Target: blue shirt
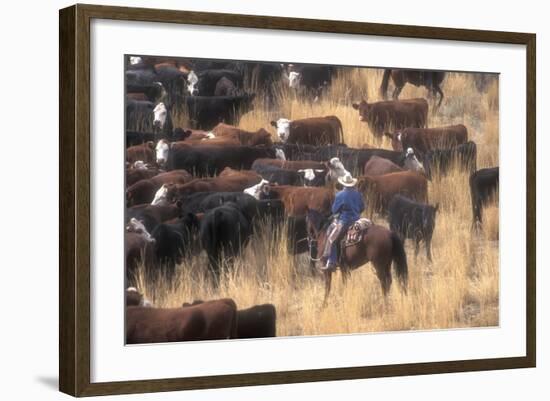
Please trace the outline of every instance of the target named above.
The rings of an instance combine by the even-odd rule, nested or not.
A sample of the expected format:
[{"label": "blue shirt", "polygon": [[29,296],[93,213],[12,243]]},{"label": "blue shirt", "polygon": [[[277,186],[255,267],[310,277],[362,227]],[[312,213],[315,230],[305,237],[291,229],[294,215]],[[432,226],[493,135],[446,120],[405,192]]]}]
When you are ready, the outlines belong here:
[{"label": "blue shirt", "polygon": [[353,188],[345,188],[344,190],[337,192],[332,208],[332,214],[339,214],[339,220],[346,224],[351,224],[360,218],[360,214],[365,208],[362,196],[360,192]]}]

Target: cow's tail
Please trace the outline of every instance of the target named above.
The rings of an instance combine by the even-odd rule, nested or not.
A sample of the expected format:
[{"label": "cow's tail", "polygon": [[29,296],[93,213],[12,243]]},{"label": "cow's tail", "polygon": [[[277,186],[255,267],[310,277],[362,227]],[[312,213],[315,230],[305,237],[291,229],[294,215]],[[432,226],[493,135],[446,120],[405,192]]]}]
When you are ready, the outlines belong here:
[{"label": "cow's tail", "polygon": [[392,257],[396,273],[403,291],[406,295],[407,292],[408,278],[408,268],[407,259],[405,251],[402,240],[400,238],[396,233],[392,231],[391,233],[392,247]]},{"label": "cow's tail", "polygon": [[392,69],[385,69],[383,75],[383,77],[379,92],[382,99],[387,99],[387,91],[389,83],[389,79],[391,74]]}]

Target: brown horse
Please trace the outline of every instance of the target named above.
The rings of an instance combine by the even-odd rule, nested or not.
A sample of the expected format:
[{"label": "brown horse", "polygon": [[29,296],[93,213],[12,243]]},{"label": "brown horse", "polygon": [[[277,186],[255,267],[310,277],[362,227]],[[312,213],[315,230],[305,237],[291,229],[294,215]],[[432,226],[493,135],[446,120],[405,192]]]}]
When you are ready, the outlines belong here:
[{"label": "brown horse", "polygon": [[[384,296],[388,294],[392,283],[391,266],[393,260],[395,268],[403,293],[407,293],[408,268],[406,255],[402,241],[397,234],[382,226],[372,225],[359,243],[340,250],[338,264],[341,270],[343,283],[345,283],[351,272],[367,263],[372,262],[381,285]],[[321,262],[319,254],[323,252],[327,236],[327,229],[331,220],[315,210],[309,208],[306,218],[306,222],[310,255],[310,259],[317,264]],[[332,271],[324,270],[325,292],[323,306],[326,306],[331,287]]]},{"label": "brown horse", "polygon": [[425,86],[434,96],[439,93],[440,97],[437,107],[440,106],[444,96],[443,92],[440,86],[445,77],[446,72],[440,71],[405,70],[393,69],[385,69],[380,89],[380,93],[383,99],[386,99],[386,95],[390,76],[395,86],[395,88],[392,96],[394,100],[398,100],[399,95],[403,88],[408,83],[417,86]]}]

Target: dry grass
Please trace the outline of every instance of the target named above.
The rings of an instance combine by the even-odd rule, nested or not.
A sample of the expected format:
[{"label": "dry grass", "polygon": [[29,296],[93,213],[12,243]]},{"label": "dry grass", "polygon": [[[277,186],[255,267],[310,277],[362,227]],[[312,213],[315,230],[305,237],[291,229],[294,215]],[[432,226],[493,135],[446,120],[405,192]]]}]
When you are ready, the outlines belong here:
[{"label": "dry grass", "polygon": [[[484,210],[484,225],[479,234],[471,231],[471,208],[467,173],[454,172],[429,184],[429,201],[440,205],[433,242],[433,264],[428,263],[423,247],[417,259],[409,241],[406,245],[409,267],[409,295],[400,293],[395,281],[389,296],[384,299],[373,268],[368,264],[355,271],[345,286],[336,273],[328,308],[321,309],[323,282],[317,274],[310,272],[305,254],[294,259],[286,253],[286,239],[281,234],[285,229],[276,229],[268,222],[259,225],[255,235],[233,267],[225,270],[219,287],[213,286],[206,273],[205,254],[192,257],[179,267],[176,279],[170,282],[161,279],[144,283],[143,274],[138,275],[137,286],[156,306],[177,306],[188,300],[232,297],[242,309],[259,303],[273,303],[278,310],[277,336],[286,336],[404,330],[491,326],[499,324],[498,202],[494,202]],[[282,86],[278,88],[280,110],[268,110],[263,99],[257,98],[254,110],[243,116],[240,127],[253,130],[264,127],[274,133],[268,122],[279,117],[295,118],[336,114],[343,122],[346,144],[356,147],[368,142],[390,149],[387,140],[376,143],[367,125],[360,122],[350,103],[365,98],[377,100],[381,70],[353,68],[336,79],[328,95],[314,104],[297,99]],[[472,77],[466,74],[450,73],[443,84],[445,99],[439,112],[429,116],[429,126],[463,123],[469,129],[470,138],[478,144],[478,168],[498,165],[498,83],[495,78],[483,95],[475,89]],[[406,86],[400,98],[426,97],[426,89]],[[376,215],[376,223],[387,226],[386,221]]]}]

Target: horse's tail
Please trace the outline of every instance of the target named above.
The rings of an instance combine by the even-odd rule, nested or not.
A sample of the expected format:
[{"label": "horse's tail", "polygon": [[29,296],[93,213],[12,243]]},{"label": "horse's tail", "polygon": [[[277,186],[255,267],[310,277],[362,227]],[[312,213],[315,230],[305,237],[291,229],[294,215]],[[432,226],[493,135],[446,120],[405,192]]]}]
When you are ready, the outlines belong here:
[{"label": "horse's tail", "polygon": [[394,266],[399,280],[403,290],[406,294],[407,289],[408,279],[408,267],[406,255],[402,240],[400,238],[396,233],[392,231],[391,233],[392,247],[392,257],[394,262]]},{"label": "horse's tail", "polygon": [[380,91],[380,95],[382,99],[386,99],[387,97],[387,91],[390,77],[392,69],[385,69],[383,75],[382,84],[381,82]]}]

